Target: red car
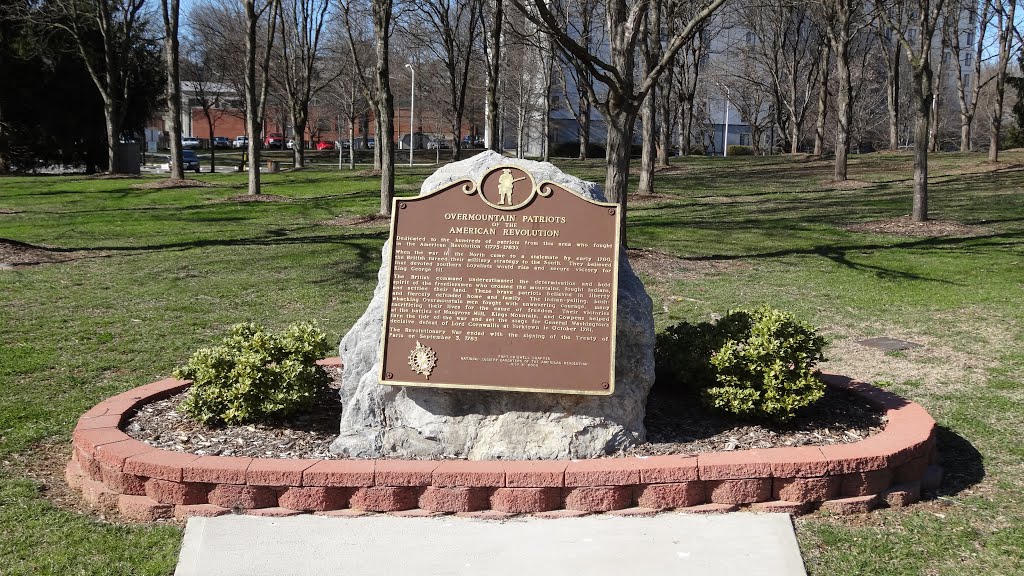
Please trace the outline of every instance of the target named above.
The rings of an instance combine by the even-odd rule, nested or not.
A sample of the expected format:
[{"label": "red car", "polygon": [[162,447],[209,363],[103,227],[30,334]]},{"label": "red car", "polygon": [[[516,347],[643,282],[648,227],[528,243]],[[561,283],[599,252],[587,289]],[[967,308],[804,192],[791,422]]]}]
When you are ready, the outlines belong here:
[{"label": "red car", "polygon": [[268,149],[279,149],[283,148],[284,140],[282,134],[275,132],[267,135],[264,140],[264,147]]},{"label": "red car", "polygon": [[333,150],[336,148],[334,143],[329,141],[320,141],[315,144],[316,150],[320,151],[325,150]]}]

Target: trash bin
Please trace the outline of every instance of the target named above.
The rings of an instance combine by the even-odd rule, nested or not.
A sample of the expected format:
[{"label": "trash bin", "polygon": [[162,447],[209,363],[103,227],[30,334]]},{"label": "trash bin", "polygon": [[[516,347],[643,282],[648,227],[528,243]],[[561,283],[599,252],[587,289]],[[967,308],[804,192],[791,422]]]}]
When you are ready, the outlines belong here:
[{"label": "trash bin", "polygon": [[268,172],[275,173],[280,170],[280,162],[273,160],[268,160],[266,168]]}]

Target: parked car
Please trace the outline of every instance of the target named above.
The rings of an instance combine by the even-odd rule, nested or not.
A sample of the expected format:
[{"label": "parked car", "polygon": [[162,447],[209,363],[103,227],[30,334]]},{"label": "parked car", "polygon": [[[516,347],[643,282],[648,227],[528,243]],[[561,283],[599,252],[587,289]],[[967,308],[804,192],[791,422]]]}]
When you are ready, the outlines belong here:
[{"label": "parked car", "polygon": [[182,152],[183,166],[185,170],[192,170],[198,174],[201,170],[200,161],[195,151],[191,149],[183,149]]},{"label": "parked car", "polygon": [[315,148],[319,151],[326,150],[334,150],[336,147],[334,142],[326,141],[320,141],[315,144]]},{"label": "parked car", "polygon": [[211,142],[213,148],[231,148],[231,141],[226,137],[220,136],[222,137],[214,137]]},{"label": "parked car", "polygon": [[248,144],[248,136],[240,135],[235,138],[231,146],[236,149],[242,149],[247,148]]},{"label": "parked car", "polygon": [[200,139],[193,137],[183,137],[181,141],[181,145],[182,149],[197,149],[201,147],[201,143]]},{"label": "parked car", "polygon": [[282,134],[278,132],[267,134],[264,140],[264,147],[268,149],[282,149],[284,145],[284,139]]}]

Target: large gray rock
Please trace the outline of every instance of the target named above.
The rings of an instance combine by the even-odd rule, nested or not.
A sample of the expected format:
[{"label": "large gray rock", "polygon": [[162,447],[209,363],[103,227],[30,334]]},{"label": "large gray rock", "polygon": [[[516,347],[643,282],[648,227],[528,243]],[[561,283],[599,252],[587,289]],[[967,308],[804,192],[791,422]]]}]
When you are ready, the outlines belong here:
[{"label": "large gray rock", "polygon": [[[379,356],[387,283],[389,244],[385,245],[375,293],[366,311],[341,341],[340,354],[344,365],[341,395],[343,410],[339,435],[330,448],[337,456],[360,458],[418,458],[527,459],[590,458],[625,448],[645,440],[644,416],[647,397],[654,378],[654,331],[651,299],[629,265],[625,251],[621,251],[619,270],[615,393],[609,397],[388,386],[378,383]],[[565,174],[549,163],[509,159],[493,152],[488,152],[442,167],[422,184],[421,195],[468,176],[478,180],[493,166],[510,163],[532,173],[537,182],[549,180],[592,200],[605,200],[600,186]]]}]

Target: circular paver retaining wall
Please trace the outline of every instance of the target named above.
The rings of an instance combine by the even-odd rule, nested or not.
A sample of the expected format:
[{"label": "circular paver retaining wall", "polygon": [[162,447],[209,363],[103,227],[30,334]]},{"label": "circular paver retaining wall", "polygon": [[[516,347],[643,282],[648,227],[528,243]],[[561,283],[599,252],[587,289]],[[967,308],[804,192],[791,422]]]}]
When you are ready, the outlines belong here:
[{"label": "circular paver retaining wall", "polygon": [[[815,447],[792,447],[709,453],[692,456],[663,456],[550,461],[313,460],[207,456],[161,450],[129,437],[120,429],[139,406],[177,394],[191,385],[189,381],[167,379],[142,386],[105,400],[81,416],[73,434],[73,454],[65,472],[67,481],[91,506],[139,521],[241,512],[279,517],[307,513],[343,516],[377,512],[416,516],[450,513],[496,519],[522,513],[558,517],[589,513],[646,514],[668,509],[707,513],[741,509],[802,514],[819,508],[834,513],[866,512],[880,505],[903,506],[918,500],[922,489],[937,488],[942,470],[936,465],[935,422],[921,406],[864,383],[833,375],[823,376],[828,385],[854,393],[886,413],[888,421],[883,431],[857,443]],[[320,363],[338,365],[336,357]]]}]

